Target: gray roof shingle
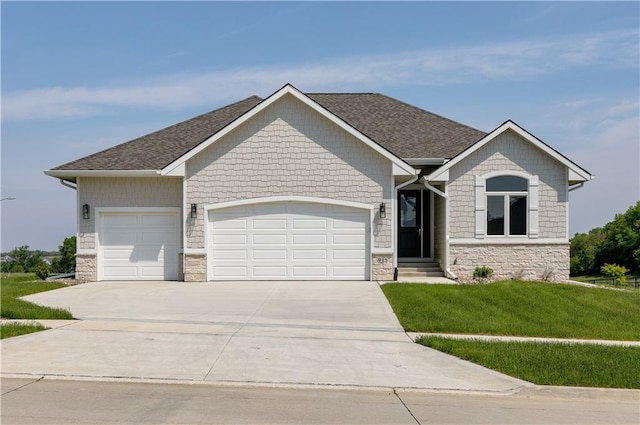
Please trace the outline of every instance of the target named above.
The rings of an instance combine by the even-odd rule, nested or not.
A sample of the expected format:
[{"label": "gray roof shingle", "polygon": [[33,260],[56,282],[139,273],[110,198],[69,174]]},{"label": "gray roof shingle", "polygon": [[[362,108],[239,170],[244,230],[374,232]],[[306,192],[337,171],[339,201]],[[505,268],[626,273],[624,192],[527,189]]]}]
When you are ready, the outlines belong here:
[{"label": "gray roof shingle", "polygon": [[[307,95],[323,107],[400,158],[452,158],[487,134],[480,131],[381,94],[368,93],[350,94],[317,93]],[[259,97],[253,96],[243,100],[124,143],[57,167],[51,170],[160,170],[186,153],[249,111],[263,100]]]}]

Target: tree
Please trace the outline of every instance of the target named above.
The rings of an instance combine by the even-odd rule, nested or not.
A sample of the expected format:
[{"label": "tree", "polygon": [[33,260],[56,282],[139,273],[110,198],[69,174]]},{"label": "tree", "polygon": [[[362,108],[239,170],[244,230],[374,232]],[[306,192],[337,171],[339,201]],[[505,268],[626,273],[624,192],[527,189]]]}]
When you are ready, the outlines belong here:
[{"label": "tree", "polygon": [[42,254],[37,251],[30,251],[28,245],[24,245],[19,247],[14,248],[9,254],[14,260],[12,268],[16,265],[21,266],[25,272],[32,272],[34,268],[42,259]]},{"label": "tree", "polygon": [[595,261],[596,252],[598,244],[604,237],[602,228],[596,228],[591,230],[588,234],[582,233],[578,233],[571,239],[570,248],[570,272],[572,276],[585,275],[598,272]]},{"label": "tree", "polygon": [[74,270],[76,265],[76,236],[72,236],[64,239],[63,244],[59,246],[59,257],[56,262],[57,264],[57,271],[61,273],[66,273],[70,272]]},{"label": "tree", "polygon": [[624,214],[619,214],[615,216],[614,220],[606,224],[603,229],[605,237],[597,246],[595,258],[595,263],[600,266],[608,263],[620,265],[633,272],[640,272],[640,201],[638,201],[635,206],[630,207]]}]

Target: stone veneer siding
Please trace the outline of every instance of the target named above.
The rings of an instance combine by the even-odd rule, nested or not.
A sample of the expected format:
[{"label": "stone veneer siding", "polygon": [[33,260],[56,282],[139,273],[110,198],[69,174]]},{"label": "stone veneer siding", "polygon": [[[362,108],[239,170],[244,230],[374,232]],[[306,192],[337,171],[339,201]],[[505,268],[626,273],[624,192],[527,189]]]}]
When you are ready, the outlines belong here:
[{"label": "stone veneer siding", "polygon": [[76,280],[81,283],[91,282],[97,280],[96,255],[92,254],[84,255],[86,254],[76,254]]},{"label": "stone veneer siding", "polygon": [[372,267],[372,276],[371,280],[384,281],[393,280],[394,271],[393,262],[393,254],[373,254],[372,259],[373,260]]},{"label": "stone veneer siding", "polygon": [[556,282],[569,281],[569,244],[559,243],[557,244],[510,244],[496,245],[460,244],[451,244],[450,251],[451,271],[456,274],[460,281],[467,282],[473,281],[473,273],[476,267],[488,266],[495,272],[490,280],[512,279],[513,278],[527,280],[548,280]]},{"label": "stone veneer siding", "polygon": [[[373,247],[388,249],[392,247],[391,237],[393,220],[391,204],[392,162],[328,120],[291,95],[286,95],[186,162],[187,204],[195,203],[199,206],[197,219],[192,219],[184,212],[187,241],[187,249],[205,249],[205,218],[204,206],[231,201],[278,196],[300,196],[341,200],[368,204],[374,207]],[[380,219],[377,212],[381,201],[388,205],[385,220]]]},{"label": "stone veneer siding", "polygon": [[199,281],[206,281],[206,271],[207,267],[205,254],[188,254],[184,256],[185,260],[184,281],[190,282]]}]

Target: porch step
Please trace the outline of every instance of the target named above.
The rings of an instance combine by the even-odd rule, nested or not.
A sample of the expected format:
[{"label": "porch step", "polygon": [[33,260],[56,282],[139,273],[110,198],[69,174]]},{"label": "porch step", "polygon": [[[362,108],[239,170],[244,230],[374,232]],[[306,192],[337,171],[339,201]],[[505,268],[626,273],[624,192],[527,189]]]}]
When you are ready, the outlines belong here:
[{"label": "porch step", "polygon": [[442,277],[445,275],[437,263],[433,262],[398,262],[398,281],[403,278],[424,277]]}]

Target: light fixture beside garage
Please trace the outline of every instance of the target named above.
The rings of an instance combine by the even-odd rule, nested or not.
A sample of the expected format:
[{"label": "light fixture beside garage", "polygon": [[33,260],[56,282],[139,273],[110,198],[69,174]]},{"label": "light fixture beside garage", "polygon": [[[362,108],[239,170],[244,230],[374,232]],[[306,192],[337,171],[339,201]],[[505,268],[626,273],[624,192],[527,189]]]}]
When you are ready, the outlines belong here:
[{"label": "light fixture beside garage", "polygon": [[90,208],[88,204],[83,204],[82,207],[82,215],[83,219],[89,219],[90,217]]},{"label": "light fixture beside garage", "polygon": [[382,219],[386,218],[386,207],[384,202],[383,201],[380,205],[379,210],[381,220]]},{"label": "light fixture beside garage", "polygon": [[190,217],[193,219],[197,218],[197,204],[195,203],[193,203],[191,204]]}]

